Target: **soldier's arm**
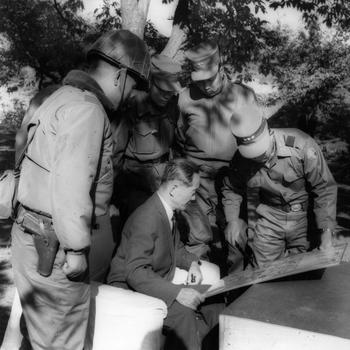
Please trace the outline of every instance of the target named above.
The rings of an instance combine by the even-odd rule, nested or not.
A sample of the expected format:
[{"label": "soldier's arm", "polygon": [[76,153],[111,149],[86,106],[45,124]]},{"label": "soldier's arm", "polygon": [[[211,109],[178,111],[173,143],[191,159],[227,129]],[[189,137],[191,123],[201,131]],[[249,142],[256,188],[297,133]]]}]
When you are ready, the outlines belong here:
[{"label": "soldier's arm", "polygon": [[93,203],[90,194],[91,189],[96,176],[100,156],[105,124],[105,116],[100,106],[89,103],[82,103],[72,105],[60,111],[53,162],[51,173],[51,194],[52,215],[56,233],[61,244],[64,248],[76,250],[84,249],[90,245],[90,237],[91,221],[93,210]]},{"label": "soldier's arm", "polygon": [[132,129],[131,122],[127,120],[128,115],[123,114],[120,119],[119,123],[112,122],[111,126],[112,130],[113,146],[113,155],[112,155],[114,171],[114,175],[117,176],[122,168],[123,166],[125,152],[127,148],[129,142]]},{"label": "soldier's arm", "polygon": [[185,121],[186,120],[186,116],[184,112],[182,111],[181,106],[181,98],[179,98],[178,113],[178,117],[175,130],[175,139],[173,144],[173,148],[175,156],[175,157],[179,157],[183,156],[186,142],[186,133],[187,129]]},{"label": "soldier's arm", "polygon": [[311,137],[307,142],[304,149],[304,172],[307,180],[310,185],[312,194],[314,195],[314,211],[316,222],[318,228],[324,230],[328,229],[333,230],[336,224],[336,215],[337,193],[337,185],[331,173],[320,148],[314,140]]},{"label": "soldier's arm", "polygon": [[230,174],[225,177],[223,181],[223,185],[221,189],[222,195],[222,201],[224,209],[225,217],[227,222],[233,221],[237,221],[239,217],[240,209],[243,197],[244,185],[238,177],[237,173],[230,169]]},{"label": "soldier's arm", "polygon": [[173,159],[179,157],[181,157],[182,151],[182,147],[178,142],[178,137],[177,132],[178,124],[180,116],[180,111],[178,105],[178,99],[175,99],[171,106],[171,118],[173,122],[174,134],[174,136],[169,150],[170,154],[170,158],[168,159]]}]

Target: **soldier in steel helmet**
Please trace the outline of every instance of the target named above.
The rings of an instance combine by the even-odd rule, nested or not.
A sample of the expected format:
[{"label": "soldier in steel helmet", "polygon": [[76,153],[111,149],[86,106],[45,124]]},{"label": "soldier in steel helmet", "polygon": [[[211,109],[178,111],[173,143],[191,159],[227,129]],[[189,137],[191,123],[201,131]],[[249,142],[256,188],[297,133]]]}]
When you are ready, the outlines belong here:
[{"label": "soldier in steel helmet", "polygon": [[122,153],[120,161],[121,171],[117,178],[115,190],[123,221],[141,204],[157,190],[167,161],[171,158],[171,148],[173,143],[176,124],[178,116],[177,99],[181,86],[179,82],[181,71],[181,65],[171,58],[158,54],[151,57],[151,75],[149,92],[135,90],[123,112],[123,117],[118,132],[125,135],[119,139],[124,139],[125,143],[120,142],[118,147]]},{"label": "soldier in steel helmet", "polygon": [[[132,97],[128,103],[129,107],[125,108],[122,121],[117,129],[118,143],[116,157],[121,154],[119,162],[121,170],[118,174],[115,189],[115,195],[120,211],[123,224],[130,214],[159,188],[161,180],[167,161],[173,158],[173,144],[179,112],[177,105],[178,101],[178,95],[182,88],[179,81],[182,70],[181,65],[173,59],[164,55],[158,54],[151,57],[151,79],[149,93],[135,90]],[[181,230],[184,241],[188,243],[185,247],[191,251],[194,247],[194,252],[200,257],[208,250],[207,244],[211,237],[210,228],[195,202],[189,202],[189,208],[197,213],[193,221],[184,211],[181,216]],[[123,138],[125,142],[120,142]]]},{"label": "soldier in steel helmet", "polygon": [[336,219],[337,186],[319,147],[313,138],[297,129],[269,129],[268,124],[258,104],[253,101],[242,104],[240,110],[232,115],[231,124],[231,130],[237,139],[238,151],[233,159],[228,177],[224,181],[223,192],[225,212],[227,224],[225,231],[227,241],[232,245],[241,244],[244,239],[242,229],[246,227],[239,217],[241,204],[244,197],[255,199],[255,210],[256,216],[248,220],[248,236],[256,261],[260,266],[290,254],[295,254],[307,251],[309,247],[307,212],[311,201],[317,227],[321,235],[310,240],[318,244],[320,249],[326,249],[332,246],[332,232],[335,227]]},{"label": "soldier in steel helmet", "polygon": [[[51,94],[34,113],[28,125],[28,148],[22,164],[18,189],[18,205],[16,219],[12,229],[12,253],[15,283],[19,293],[32,349],[83,349],[88,317],[90,296],[89,271],[98,279],[102,279],[106,271],[113,249],[112,233],[108,230],[109,220],[107,212],[113,183],[112,142],[110,123],[107,114],[110,110],[115,110],[130,94],[134,87],[144,88],[148,86],[150,60],[148,50],[143,41],[129,31],[122,30],[105,33],[87,51],[88,71],[72,70],[65,78],[62,86]],[[55,237],[58,245],[50,246]],[[49,253],[53,261],[45,260]]]}]

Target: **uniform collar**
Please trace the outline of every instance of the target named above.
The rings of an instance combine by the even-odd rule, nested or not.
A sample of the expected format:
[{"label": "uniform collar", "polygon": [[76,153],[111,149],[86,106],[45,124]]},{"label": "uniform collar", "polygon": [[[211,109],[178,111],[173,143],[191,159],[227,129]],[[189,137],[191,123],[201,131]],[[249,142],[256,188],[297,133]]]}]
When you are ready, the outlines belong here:
[{"label": "uniform collar", "polygon": [[272,129],[272,133],[274,141],[274,146],[275,150],[272,157],[264,164],[265,167],[269,169],[273,167],[276,163],[278,158],[281,158],[290,157],[291,155],[290,147],[285,146],[285,141],[283,135],[282,135],[277,131]]},{"label": "uniform collar", "polygon": [[277,157],[289,157],[292,155],[291,152],[290,147],[286,146],[285,141],[284,135],[279,132],[278,130],[274,129],[272,131],[275,139],[276,149],[276,153]]},{"label": "uniform collar", "polygon": [[167,106],[163,107],[163,108],[156,105],[151,99],[148,93],[142,91],[138,91],[134,97],[133,101],[132,102],[136,107],[136,112],[138,117],[140,118],[148,114],[154,115],[158,115],[162,114],[166,110]]},{"label": "uniform collar", "polygon": [[87,73],[83,71],[79,70],[71,70],[63,80],[63,85],[68,85],[76,87],[80,89],[89,91],[93,93],[99,100],[106,110],[110,111],[113,110],[113,105],[109,99],[107,98],[99,84]]}]

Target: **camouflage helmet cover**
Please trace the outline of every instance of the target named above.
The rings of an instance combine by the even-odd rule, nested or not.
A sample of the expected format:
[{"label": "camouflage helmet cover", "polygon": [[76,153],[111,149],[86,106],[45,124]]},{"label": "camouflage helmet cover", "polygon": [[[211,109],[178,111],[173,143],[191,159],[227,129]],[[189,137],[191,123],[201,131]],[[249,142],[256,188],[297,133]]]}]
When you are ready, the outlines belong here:
[{"label": "camouflage helmet cover", "polygon": [[139,37],[127,30],[114,30],[104,34],[90,46],[87,52],[87,57],[96,56],[100,57],[112,65],[124,67],[137,79],[138,87],[142,89],[148,89],[149,85],[150,65],[150,55],[146,44]]}]

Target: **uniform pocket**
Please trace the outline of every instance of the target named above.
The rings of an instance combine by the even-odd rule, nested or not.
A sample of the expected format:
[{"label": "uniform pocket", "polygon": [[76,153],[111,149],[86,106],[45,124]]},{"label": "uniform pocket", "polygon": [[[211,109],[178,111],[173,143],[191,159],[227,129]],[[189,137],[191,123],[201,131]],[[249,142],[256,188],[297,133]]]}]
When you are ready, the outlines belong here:
[{"label": "uniform pocket", "polygon": [[293,190],[299,190],[303,188],[304,186],[304,178],[299,176],[299,175],[294,172],[291,171],[284,174],[283,175],[283,180],[282,178],[283,184],[284,186],[292,189]]},{"label": "uniform pocket", "polygon": [[134,128],[133,132],[133,136],[135,144],[135,153],[144,154],[151,154],[156,152],[156,141],[159,136],[159,129],[152,123],[148,123],[141,121]]}]

